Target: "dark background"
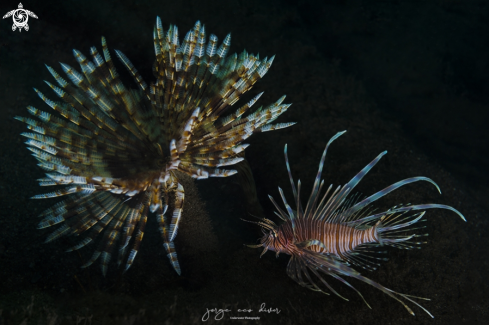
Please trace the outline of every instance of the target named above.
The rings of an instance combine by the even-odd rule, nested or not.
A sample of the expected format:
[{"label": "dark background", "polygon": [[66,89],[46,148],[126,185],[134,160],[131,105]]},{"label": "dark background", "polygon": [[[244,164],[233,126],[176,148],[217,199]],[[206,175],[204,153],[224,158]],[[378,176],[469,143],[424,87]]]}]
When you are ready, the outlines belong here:
[{"label": "dark background", "polygon": [[[218,323],[244,323],[227,317],[240,315],[237,308],[254,308],[253,316],[261,316],[260,323],[415,324],[488,324],[488,217],[489,81],[489,3],[485,1],[282,1],[274,0],[164,1],[23,1],[24,8],[33,11],[40,19],[29,18],[30,31],[11,32],[12,18],[0,21],[0,306],[0,324],[38,323],[63,324],[132,324],[199,323],[207,308],[228,308],[234,310]],[[292,128],[253,136],[246,153],[257,183],[257,193],[268,217],[275,218],[267,193],[278,199],[277,185],[283,188],[289,200],[291,195],[283,157],[283,144],[288,143],[293,177],[301,179],[307,196],[324,146],[337,131],[348,130],[329,150],[324,175],[325,183],[344,184],[384,149],[389,152],[359,185],[358,190],[368,195],[404,178],[424,175],[436,181],[444,194],[440,196],[429,183],[416,183],[396,191],[377,203],[380,210],[401,203],[441,203],[453,206],[467,216],[467,224],[447,210],[428,210],[428,243],[419,251],[389,251],[390,261],[366,276],[393,290],[432,299],[421,304],[435,316],[434,321],[410,303],[417,317],[410,316],[399,303],[371,287],[351,280],[372,306],[371,311],[354,292],[331,279],[330,283],[351,301],[347,302],[302,288],[286,276],[287,257],[269,253],[259,259],[259,251],[244,247],[242,243],[255,243],[261,232],[238,218],[248,218],[239,186],[233,178],[198,181],[200,196],[188,186],[182,230],[177,240],[177,249],[184,273],[179,277],[170,269],[152,219],[134,266],[122,276],[114,264],[104,280],[97,265],[84,269],[79,268],[94,248],[78,253],[64,253],[71,239],[42,245],[48,231],[36,230],[36,215],[55,201],[34,201],[27,198],[42,192],[35,180],[43,176],[19,135],[26,127],[12,118],[17,115],[27,116],[26,105],[49,110],[31,88],[36,87],[52,99],[56,98],[42,80],[53,80],[44,63],[60,71],[58,61],[77,66],[71,51],[74,47],[88,55],[90,46],[100,47],[100,37],[105,35],[110,49],[118,49],[125,53],[147,81],[152,80],[151,69],[154,60],[152,36],[156,15],[160,16],[166,31],[170,23],[178,25],[181,39],[198,19],[221,40],[232,32],[231,54],[245,49],[262,57],[277,54],[271,70],[242,100],[265,90],[257,106],[269,104],[285,93],[291,106],[278,122],[298,121]],[[18,1],[1,1],[0,15],[17,8]],[[256,312],[262,303],[282,311],[279,315]],[[127,85],[135,86],[121,66],[117,66]],[[199,217],[211,223],[207,228],[195,224]]]}]

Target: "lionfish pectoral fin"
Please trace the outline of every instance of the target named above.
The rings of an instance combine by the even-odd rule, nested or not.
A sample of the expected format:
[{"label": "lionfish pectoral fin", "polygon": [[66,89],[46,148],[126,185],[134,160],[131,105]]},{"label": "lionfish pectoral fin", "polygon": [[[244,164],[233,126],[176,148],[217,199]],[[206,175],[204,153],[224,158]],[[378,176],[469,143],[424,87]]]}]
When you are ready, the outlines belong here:
[{"label": "lionfish pectoral fin", "polygon": [[[415,315],[411,308],[405,304],[402,300],[395,296],[397,295],[400,296],[416,305],[417,306],[427,313],[430,317],[434,318],[434,316],[426,309],[418,303],[410,298],[414,298],[426,300],[431,300],[427,298],[420,297],[399,293],[385,287],[370,279],[365,277],[360,274],[347,275],[357,279],[371,285],[376,288],[380,290],[394,299],[401,303],[408,311],[411,315]],[[345,282],[347,281],[342,280]]]},{"label": "lionfish pectoral fin", "polygon": [[[312,251],[306,248],[299,248],[301,254],[300,258],[296,256],[295,260],[300,260],[311,272],[315,274],[320,281],[334,293],[347,301],[347,299],[338,294],[322,277],[318,271],[331,276],[356,291],[369,308],[371,308],[361,293],[339,275],[346,276],[357,279],[371,285],[385,293],[402,304],[407,309],[410,314],[414,315],[414,312],[400,299],[396,295],[400,296],[416,305],[432,317],[434,316],[423,307],[411,298],[427,300],[430,299],[408,295],[396,292],[383,286],[372,280],[363,276],[357,271],[349,266],[344,261],[336,259],[334,254],[331,255]],[[298,278],[302,281],[302,277],[298,275],[294,277],[289,274],[289,267],[287,267],[288,273],[295,281],[302,285],[297,279]],[[305,241],[303,245],[318,245],[312,240]],[[307,270],[305,271],[305,267],[300,266],[301,271],[308,276]]]},{"label": "lionfish pectoral fin", "polygon": [[[329,295],[329,293],[321,289],[314,281],[309,272],[312,272],[320,282],[336,295],[346,301],[350,301],[341,295],[329,285],[318,271],[321,271],[326,274],[333,276],[336,268],[341,267],[337,261],[329,256],[309,250],[304,248],[305,249],[300,249],[301,254],[294,254],[290,260],[287,269],[287,274],[295,281],[303,287]],[[304,281],[303,275],[307,278],[308,282]]]},{"label": "lionfish pectoral fin", "polygon": [[[372,280],[363,276],[357,271],[329,255],[318,253],[305,248],[299,248],[302,254],[297,254],[292,257],[287,268],[287,274],[298,283],[315,291],[319,291],[324,292],[313,281],[309,274],[309,271],[313,273],[328,289],[343,299],[348,300],[335,291],[323,278],[319,271],[336,279],[356,291],[369,308],[371,308],[361,293],[348,282],[341,277],[340,275],[354,278],[371,285],[398,301],[407,309],[410,314],[414,315],[414,311],[395,295],[400,296],[416,305],[432,317],[431,313],[411,298],[427,300],[430,299],[408,295],[396,292],[383,286]],[[309,284],[305,282],[302,273],[309,280]],[[304,242],[313,242],[313,240]]]},{"label": "lionfish pectoral fin", "polygon": [[310,239],[299,243],[294,244],[299,248],[306,248],[310,246],[318,246],[326,250],[328,250],[324,243],[318,240],[314,239]]}]

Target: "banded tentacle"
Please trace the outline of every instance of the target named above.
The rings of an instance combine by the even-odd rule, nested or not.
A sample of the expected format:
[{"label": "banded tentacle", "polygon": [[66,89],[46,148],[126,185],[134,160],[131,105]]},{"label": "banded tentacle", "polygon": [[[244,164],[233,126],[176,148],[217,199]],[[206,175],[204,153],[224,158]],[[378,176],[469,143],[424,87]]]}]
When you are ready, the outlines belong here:
[{"label": "banded tentacle", "polygon": [[[180,269],[173,241],[176,237],[184,205],[184,188],[179,182],[177,172],[183,172],[197,179],[231,176],[237,171],[227,168],[243,160],[242,154],[248,145],[241,143],[254,133],[284,128],[295,123],[270,124],[288,108],[290,104],[282,104],[284,97],[263,109],[247,113],[260,95],[232,113],[228,109],[266,73],[272,64],[273,58],[260,60],[258,56],[245,52],[227,56],[231,38],[229,34],[219,46],[216,35],[206,36],[205,28],[198,22],[180,43],[177,26],[171,26],[165,34],[158,16],[154,30],[154,46],[156,58],[153,69],[156,80],[147,84],[131,62],[121,51],[115,50],[116,55],[134,79],[139,90],[128,89],[121,81],[115,68],[106,41],[102,36],[102,52],[94,47],[90,48],[91,60],[77,50],[72,50],[81,72],[67,64],[60,63],[66,78],[47,65],[56,83],[45,82],[62,101],[52,101],[36,88],[37,95],[55,112],[44,112],[29,105],[28,110],[33,118],[15,117],[27,125],[29,131],[21,134],[27,138],[26,145],[43,169],[47,171],[46,177],[39,180],[41,186],[64,186],[48,193],[33,196],[37,199],[69,195],[66,199],[43,213],[39,228],[60,225],[49,237],[48,242],[65,235],[87,234],[72,250],[79,249],[95,241],[97,236],[101,237],[94,253],[84,266],[88,266],[100,258],[102,271],[105,276],[114,247],[119,244],[118,264],[125,262],[125,271],[132,265],[143,237],[148,214],[155,213],[167,254],[175,270],[180,274]],[[170,204],[174,208],[169,219],[164,216]]]}]

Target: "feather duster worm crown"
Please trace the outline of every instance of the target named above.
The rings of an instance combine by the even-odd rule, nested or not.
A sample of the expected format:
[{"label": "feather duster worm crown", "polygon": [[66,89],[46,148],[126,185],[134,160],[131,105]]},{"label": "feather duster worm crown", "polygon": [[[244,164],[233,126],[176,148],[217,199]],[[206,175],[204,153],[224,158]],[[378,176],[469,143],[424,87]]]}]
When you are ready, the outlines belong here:
[{"label": "feather duster worm crown", "polygon": [[374,212],[370,206],[373,202],[404,185],[419,181],[426,181],[432,184],[441,192],[435,182],[425,177],[413,177],[399,181],[368,197],[360,200],[359,196],[352,194],[353,189],[386,153],[386,150],[379,155],[346,184],[332,191],[332,184],[328,188],[321,199],[320,196],[324,183],[321,177],[327,151],[331,143],[346,131],[338,133],[328,142],[322,156],[311,194],[304,209],[300,201],[301,184],[299,179],[296,188],[290,169],[287,154],[287,145],[284,151],[287,170],[292,189],[296,210],[292,210],[286,200],[281,187],[279,191],[286,210],[284,210],[269,196],[277,211],[274,213],[284,221],[279,225],[265,218],[256,223],[262,227],[264,235],[258,245],[248,245],[253,248],[264,247],[262,255],[269,250],[276,252],[277,256],[281,253],[291,255],[287,268],[287,274],[300,285],[315,291],[323,292],[324,287],[343,299],[348,300],[335,291],[322,276],[328,275],[352,288],[363,298],[361,294],[342,277],[351,277],[371,285],[398,301],[413,315],[412,310],[400,299],[402,298],[416,305],[433,317],[428,311],[411,298],[427,299],[396,292],[381,285],[360,274],[351,266],[355,266],[371,271],[376,269],[380,262],[387,259],[378,256],[387,252],[374,249],[385,245],[405,249],[419,248],[423,242],[417,241],[417,237],[427,236],[427,234],[414,234],[410,231],[422,228],[418,223],[424,220],[425,210],[434,208],[447,209],[456,213],[465,221],[464,215],[452,207],[440,204],[400,205],[383,212]]},{"label": "feather duster worm crown", "polygon": [[[45,178],[39,180],[41,186],[68,185],[53,192],[33,196],[37,199],[69,195],[69,197],[41,214],[39,229],[61,224],[45,241],[49,242],[64,235],[78,235],[88,230],[88,235],[68,251],[77,250],[94,241],[99,233],[103,235],[92,257],[83,267],[89,266],[100,257],[104,276],[115,245],[119,241],[118,265],[126,258],[125,271],[132,265],[144,233],[148,212],[155,212],[165,249],[176,272],[181,273],[173,241],[176,236],[184,202],[184,189],[178,180],[178,171],[199,179],[235,175],[235,170],[220,168],[233,165],[244,159],[239,155],[248,145],[241,143],[254,133],[285,128],[295,123],[270,124],[291,105],[282,103],[285,95],[275,103],[244,116],[261,94],[232,113],[222,117],[255,82],[264,76],[272,64],[273,58],[260,60],[258,56],[244,52],[226,57],[230,44],[230,34],[219,47],[216,35],[206,36],[205,28],[198,21],[180,45],[177,26],[171,26],[165,34],[159,16],[154,31],[154,46],[156,58],[153,68],[156,81],[148,86],[125,55],[116,49],[115,53],[139,85],[139,90],[130,90],[122,84],[114,67],[105,39],[102,37],[102,55],[93,46],[90,50],[93,60],[89,60],[77,50],[72,51],[81,68],[81,73],[61,62],[61,67],[72,83],[66,81],[52,67],[47,67],[58,85],[45,81],[63,101],[57,102],[51,101],[35,88],[37,93],[59,116],[29,106],[28,110],[35,118],[15,117],[25,123],[30,132],[21,134],[28,139],[25,143],[43,169],[48,171]],[[168,222],[165,214],[170,204],[174,210]]]}]

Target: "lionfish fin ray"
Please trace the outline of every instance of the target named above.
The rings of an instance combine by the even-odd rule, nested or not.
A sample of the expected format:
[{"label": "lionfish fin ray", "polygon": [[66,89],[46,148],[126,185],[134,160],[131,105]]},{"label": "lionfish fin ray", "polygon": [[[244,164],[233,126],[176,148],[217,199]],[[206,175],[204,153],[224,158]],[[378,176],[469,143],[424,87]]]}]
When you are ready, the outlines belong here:
[{"label": "lionfish fin ray", "polygon": [[[304,248],[300,248],[301,254],[293,254],[287,267],[287,273],[291,278],[302,286],[310,289],[314,291],[318,291],[327,294],[324,290],[317,286],[308,273],[309,269],[331,292],[348,302],[348,299],[340,295],[318,272],[319,268],[317,262],[313,259],[318,258],[328,265],[329,269],[325,274],[329,275],[333,274],[334,267],[338,265],[338,261],[331,256],[320,254]],[[305,282],[301,274],[304,273],[308,279],[310,283]]]},{"label": "lionfish fin ray", "polygon": [[405,179],[397,182],[374,194],[368,197],[352,206],[341,214],[342,218],[340,219],[344,220],[348,218],[353,214],[357,212],[373,202],[384,196],[401,187],[408,184],[419,181],[426,181],[434,185],[438,190],[440,192],[438,185],[434,181],[429,178],[425,177],[413,177],[411,178]]},{"label": "lionfish fin ray", "polygon": [[330,139],[327,144],[324,151],[323,152],[319,165],[318,170],[313,187],[313,189],[307,203],[306,208],[304,214],[307,215],[316,207],[313,206],[316,201],[321,181],[321,176],[327,152],[329,147],[332,143],[334,141],[339,137],[345,133],[346,133],[346,130],[344,131],[339,132]]},{"label": "lionfish fin ray", "polygon": [[[350,193],[363,178],[378,162],[388,151],[383,151],[385,152],[380,153],[377,157],[366,166],[346,184],[342,188],[336,195],[334,198],[334,203],[331,208],[331,212],[341,208]],[[328,219],[335,223],[341,222],[342,218],[341,212],[336,214],[332,215]]]},{"label": "lionfish fin ray", "polygon": [[462,213],[456,209],[450,206],[439,204],[422,204],[418,205],[410,205],[398,208],[393,208],[387,211],[375,214],[361,219],[355,220],[345,223],[345,225],[352,226],[359,224],[365,223],[365,222],[378,219],[387,214],[399,213],[419,210],[423,210],[436,208],[439,209],[446,209],[455,212],[463,221],[467,221],[466,220]]}]

